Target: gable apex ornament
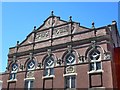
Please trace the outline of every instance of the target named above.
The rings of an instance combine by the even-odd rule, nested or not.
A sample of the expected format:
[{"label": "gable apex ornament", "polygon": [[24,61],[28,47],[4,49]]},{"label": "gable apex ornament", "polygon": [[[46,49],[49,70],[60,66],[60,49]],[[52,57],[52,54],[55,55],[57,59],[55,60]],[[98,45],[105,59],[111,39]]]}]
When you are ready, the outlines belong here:
[{"label": "gable apex ornament", "polygon": [[33,33],[36,29],[36,26],[34,26],[33,31]]},{"label": "gable apex ornament", "polygon": [[54,16],[54,11],[51,11],[51,16]]},{"label": "gable apex ornament", "polygon": [[95,50],[96,46],[96,41],[91,41],[92,45],[92,49],[93,47]]},{"label": "gable apex ornament", "polygon": [[33,53],[30,53],[29,60],[32,60],[33,58]]},{"label": "gable apex ornament", "polygon": [[69,17],[69,22],[72,22],[72,16]]},{"label": "gable apex ornament", "polygon": [[94,36],[96,37],[97,30],[95,28],[95,24],[96,23],[92,22],[92,29],[94,29]]},{"label": "gable apex ornament", "polygon": [[16,56],[13,56],[13,60],[11,60],[15,63],[17,60],[16,61]]},{"label": "gable apex ornament", "polygon": [[92,25],[92,29],[95,29],[95,24],[93,20]]},{"label": "gable apex ornament", "polygon": [[73,46],[69,45],[66,47],[68,48],[68,52],[71,53],[72,49],[72,47]]},{"label": "gable apex ornament", "polygon": [[52,52],[51,49],[48,49],[47,51],[47,55],[50,56]]}]

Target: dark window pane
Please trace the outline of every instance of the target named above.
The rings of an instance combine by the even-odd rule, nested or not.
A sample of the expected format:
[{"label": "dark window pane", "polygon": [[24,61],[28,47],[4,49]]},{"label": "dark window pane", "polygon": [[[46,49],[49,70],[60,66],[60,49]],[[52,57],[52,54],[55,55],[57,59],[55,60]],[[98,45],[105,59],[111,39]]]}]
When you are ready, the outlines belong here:
[{"label": "dark window pane", "polygon": [[25,90],[32,90],[33,86],[33,80],[26,80],[25,83]]},{"label": "dark window pane", "polygon": [[50,75],[54,75],[54,68],[51,68],[50,71]]},{"label": "dark window pane", "polygon": [[27,90],[28,86],[28,81],[25,81],[25,90]]},{"label": "dark window pane", "polygon": [[75,76],[71,76],[71,88],[75,88]]},{"label": "dark window pane", "polygon": [[12,78],[12,74],[10,74],[10,81]]},{"label": "dark window pane", "polygon": [[97,62],[96,65],[96,70],[102,69],[101,68],[101,62]]},{"label": "dark window pane", "polygon": [[70,86],[69,87],[70,82],[69,84],[70,80],[69,77],[65,77],[65,88],[69,88]]},{"label": "dark window pane", "polygon": [[45,68],[44,75],[45,76],[55,75],[54,74],[54,68],[47,68],[46,70]]},{"label": "dark window pane", "polygon": [[44,72],[44,76],[47,76],[48,74],[48,69],[45,69]]},{"label": "dark window pane", "polygon": [[32,90],[33,86],[33,81],[30,81],[30,90]]},{"label": "dark window pane", "polygon": [[68,76],[66,77],[65,78],[65,88],[75,88],[75,76]]},{"label": "dark window pane", "polygon": [[16,79],[16,73],[11,73],[10,76],[10,80],[12,80]]},{"label": "dark window pane", "polygon": [[94,63],[90,63],[90,71],[94,70]]}]

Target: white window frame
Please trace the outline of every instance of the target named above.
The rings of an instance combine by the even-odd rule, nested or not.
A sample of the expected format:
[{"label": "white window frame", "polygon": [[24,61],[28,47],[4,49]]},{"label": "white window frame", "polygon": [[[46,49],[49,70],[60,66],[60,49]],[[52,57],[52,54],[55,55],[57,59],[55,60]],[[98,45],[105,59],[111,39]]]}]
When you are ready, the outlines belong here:
[{"label": "white window frame", "polygon": [[[75,88],[74,89],[76,88],[76,75],[68,75],[70,76],[65,76],[65,85],[65,89],[71,89]],[[74,84],[75,86],[72,88],[72,77],[74,77]],[[68,85],[66,83],[69,83],[68,87],[66,87]],[[68,79],[70,80],[67,80]],[[69,82],[67,82],[67,81],[68,81]]]},{"label": "white window frame", "polygon": [[[89,72],[88,73],[103,72],[102,67],[101,54],[101,53],[96,47],[95,50],[97,50],[100,52],[100,56],[98,60],[94,59],[95,60],[91,60],[89,55],[88,54],[90,61],[89,68]],[[91,70],[91,66],[92,62],[94,64],[94,68],[95,69]],[[97,68],[97,63],[100,63],[100,67],[102,68],[98,69]],[[90,49],[90,53],[93,49],[94,50],[93,48],[91,51]]]},{"label": "white window frame", "polygon": [[[43,67],[45,68],[44,71],[44,76],[43,74],[44,77],[43,78],[47,77],[46,78],[50,77],[54,77],[54,60],[53,57],[49,56],[51,57],[47,57],[45,60],[45,61],[44,65],[46,66]],[[45,65],[45,63],[46,65],[46,60],[48,59],[51,58],[53,59],[53,64],[50,66],[49,66]],[[48,72],[49,70],[49,74],[46,74],[46,72]],[[48,60],[48,61],[49,61],[50,60]],[[52,72],[52,73],[51,74],[51,72]]]},{"label": "white window frame", "polygon": [[[34,78],[29,79],[31,78],[27,79],[23,79],[25,80],[25,90],[31,90],[31,84],[34,83]],[[32,83],[30,82],[33,81]],[[27,83],[27,88],[26,86]],[[33,87],[32,86],[32,88],[33,88]]]},{"label": "white window frame", "polygon": [[4,82],[0,80],[0,90],[2,89],[2,83]]},{"label": "white window frame", "polygon": [[[15,80],[17,76],[17,73],[15,72],[11,72],[10,75],[10,80]],[[11,77],[12,77],[12,78],[11,79]]]},{"label": "white window frame", "polygon": [[[76,67],[73,65],[76,64],[76,60],[75,55],[71,52],[72,53],[68,53],[65,58],[65,66],[66,64],[64,75],[62,76],[73,75],[71,74],[76,74]],[[74,62],[72,63],[67,63],[67,61],[66,61],[69,56],[71,56],[71,54],[74,55]],[[67,70],[69,66],[70,68],[71,64],[74,70],[75,71],[68,74],[67,71]]]},{"label": "white window frame", "polygon": [[[17,79],[17,76],[18,66],[17,69],[14,71],[15,70],[11,71],[10,74],[8,82],[10,81],[14,81],[12,80],[17,81],[16,77]],[[14,77],[15,78],[11,78],[11,76]],[[15,64],[14,62],[12,65]],[[11,69],[12,70],[13,66]],[[17,63],[16,62],[16,64],[17,64]],[[13,76],[13,75],[14,75],[15,76]]]}]

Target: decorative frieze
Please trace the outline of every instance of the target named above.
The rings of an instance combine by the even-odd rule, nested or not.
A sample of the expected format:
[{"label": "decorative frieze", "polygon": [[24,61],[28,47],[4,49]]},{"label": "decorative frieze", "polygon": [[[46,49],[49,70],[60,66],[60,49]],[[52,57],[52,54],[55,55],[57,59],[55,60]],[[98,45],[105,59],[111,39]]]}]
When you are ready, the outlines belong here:
[{"label": "decorative frieze", "polygon": [[36,35],[35,40],[36,42],[39,41],[47,39],[50,37],[50,31],[47,30],[47,31],[38,32]]},{"label": "decorative frieze", "polygon": [[53,37],[57,37],[68,34],[69,26],[67,24],[67,26],[56,28],[54,28],[53,33]]}]

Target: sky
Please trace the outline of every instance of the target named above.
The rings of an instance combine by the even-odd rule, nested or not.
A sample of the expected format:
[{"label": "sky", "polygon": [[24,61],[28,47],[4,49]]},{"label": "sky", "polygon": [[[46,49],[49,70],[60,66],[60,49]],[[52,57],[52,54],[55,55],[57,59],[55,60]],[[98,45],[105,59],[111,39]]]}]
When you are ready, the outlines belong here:
[{"label": "sky", "polygon": [[32,32],[34,26],[38,27],[43,24],[44,20],[48,18],[50,15],[52,10],[54,11],[54,15],[62,17],[60,18],[67,21],[69,20],[69,16],[72,16],[72,20],[78,22],[80,22],[81,25],[84,26],[91,28],[92,25],[91,24],[94,20],[95,24],[95,27],[99,27],[107,25],[112,23],[113,20],[116,20],[118,23],[118,3],[116,2],[3,2],[2,5],[2,19],[0,17],[0,20],[2,20],[2,26],[0,28],[2,27],[2,32],[1,30],[2,36],[2,42],[1,46],[2,52],[0,52],[0,58],[2,66],[0,64],[1,68],[1,71],[4,72],[7,65],[8,56],[7,58],[7,56],[9,52],[9,48],[15,46],[17,41],[18,41],[22,42],[30,32]]}]

